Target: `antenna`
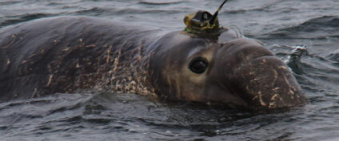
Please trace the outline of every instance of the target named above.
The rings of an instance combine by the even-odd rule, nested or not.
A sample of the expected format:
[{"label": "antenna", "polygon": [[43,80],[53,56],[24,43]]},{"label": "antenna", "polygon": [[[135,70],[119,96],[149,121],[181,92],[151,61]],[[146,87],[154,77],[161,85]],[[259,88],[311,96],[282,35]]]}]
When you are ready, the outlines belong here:
[{"label": "antenna", "polygon": [[228,0],[225,0],[219,7],[215,13],[213,15],[209,22],[210,25],[213,25],[214,24],[216,17],[217,19],[218,13],[221,9],[223,6]]}]

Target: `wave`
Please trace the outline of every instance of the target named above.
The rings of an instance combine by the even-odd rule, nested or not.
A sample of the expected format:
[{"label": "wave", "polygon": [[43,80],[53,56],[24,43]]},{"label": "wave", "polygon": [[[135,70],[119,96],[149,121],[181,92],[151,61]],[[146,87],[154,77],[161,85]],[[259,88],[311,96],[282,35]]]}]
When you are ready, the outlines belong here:
[{"label": "wave", "polygon": [[324,81],[324,83],[328,83],[329,79],[333,82],[339,83],[339,74],[338,72],[339,68],[333,63],[338,63],[338,56],[339,51],[331,53],[330,55],[326,56],[322,56],[318,54],[314,54],[309,52],[309,49],[305,46],[297,46],[279,45],[275,45],[269,49],[275,52],[275,55],[283,60],[290,68],[294,73],[296,76],[303,77],[309,77],[309,79],[315,79],[318,81],[310,81],[305,85],[310,85],[310,83],[322,81]]},{"label": "wave", "polygon": [[138,3],[140,4],[155,5],[163,5],[178,4],[183,2],[185,1],[179,0],[170,0],[172,1],[165,0],[167,1],[163,0],[164,1],[158,0],[143,0]]},{"label": "wave", "polygon": [[11,5],[23,2],[21,1],[16,1],[12,0],[14,1],[4,1],[0,2],[0,5],[4,6],[5,5]]},{"label": "wave", "polygon": [[2,22],[0,17],[0,28],[6,26],[15,24],[28,21],[41,18],[45,17],[49,17],[55,15],[53,14],[37,13],[33,13],[31,14],[27,14],[15,16],[12,16],[4,17],[5,20],[3,21]]},{"label": "wave", "polygon": [[321,16],[323,17],[319,17],[311,19],[305,22],[291,27],[279,29],[272,32],[263,34],[258,36],[260,38],[284,38],[291,39],[289,38],[308,39],[319,39],[334,38],[338,38],[339,36],[339,16]]},{"label": "wave", "polygon": [[331,53],[326,57],[330,59],[329,60],[335,61],[333,62],[336,64],[338,64],[339,62],[339,49]]},{"label": "wave", "polygon": [[176,14],[182,12],[182,10],[169,10],[153,9],[148,9],[130,8],[117,9],[109,8],[104,8],[94,7],[94,8],[83,10],[78,11],[73,14],[82,15],[92,16],[95,15],[121,15],[119,16],[126,14],[152,14],[156,13],[171,14]]}]

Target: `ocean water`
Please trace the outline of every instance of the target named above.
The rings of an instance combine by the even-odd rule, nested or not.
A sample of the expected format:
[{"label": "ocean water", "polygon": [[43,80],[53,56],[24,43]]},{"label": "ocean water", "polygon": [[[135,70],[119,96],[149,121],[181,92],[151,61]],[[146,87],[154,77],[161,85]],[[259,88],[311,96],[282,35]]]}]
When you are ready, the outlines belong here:
[{"label": "ocean water", "polygon": [[[305,106],[286,111],[267,113],[250,113],[242,111],[220,109],[179,104],[162,103],[151,97],[132,94],[101,93],[92,91],[71,94],[59,93],[45,97],[22,100],[16,100],[0,103],[0,141],[40,141],[59,140],[104,141],[108,140],[127,141],[135,140],[148,141],[171,141],[175,140],[186,141],[222,140],[233,141],[243,140],[292,141],[339,141],[339,0],[333,0],[229,0],[219,14],[219,22],[226,27],[234,27],[240,29],[244,35],[261,40],[265,46],[285,61],[289,65],[309,100],[309,104]],[[0,0],[0,28],[11,25],[35,19],[65,15],[82,16],[92,16],[148,26],[167,32],[184,29],[183,18],[186,14],[201,10],[215,11],[223,0],[96,0]]]}]

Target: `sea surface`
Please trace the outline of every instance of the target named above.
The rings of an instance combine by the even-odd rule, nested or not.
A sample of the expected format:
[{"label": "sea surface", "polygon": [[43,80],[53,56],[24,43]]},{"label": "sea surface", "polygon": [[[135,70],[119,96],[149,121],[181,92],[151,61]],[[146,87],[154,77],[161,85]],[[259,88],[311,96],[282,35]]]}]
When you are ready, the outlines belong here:
[{"label": "sea surface", "polygon": [[[339,0],[229,0],[219,14],[219,22],[225,27],[233,27],[239,29],[244,35],[261,40],[265,46],[286,62],[293,71],[309,101],[308,105],[285,111],[266,113],[251,113],[242,111],[190,106],[185,104],[173,104],[163,103],[149,97],[132,94],[101,93],[91,91],[72,94],[62,93],[51,95],[46,97],[23,100],[16,100],[0,103],[0,141],[134,141],[217,141],[221,140],[232,141],[339,141]],[[213,13],[222,2],[222,0],[0,0],[0,28],[19,23],[41,18],[65,15],[82,16],[90,16],[128,22],[145,26],[149,26],[165,32],[184,29],[183,19],[186,14],[201,10],[207,10]]]}]

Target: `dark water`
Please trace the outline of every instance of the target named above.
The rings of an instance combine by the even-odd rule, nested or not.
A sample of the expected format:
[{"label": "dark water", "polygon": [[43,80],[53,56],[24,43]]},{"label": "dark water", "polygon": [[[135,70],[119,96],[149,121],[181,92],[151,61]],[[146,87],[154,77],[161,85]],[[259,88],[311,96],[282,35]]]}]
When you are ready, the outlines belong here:
[{"label": "dark water", "polygon": [[[91,91],[74,94],[59,94],[47,97],[0,103],[0,140],[16,141],[59,140],[80,140],[85,141],[124,140],[128,141],[133,140],[194,140],[198,141],[209,140],[235,140],[310,141],[327,140],[332,141],[339,140],[339,7],[339,0],[230,0],[221,12],[219,17],[222,25],[240,28],[246,36],[259,39],[264,42],[267,48],[286,61],[294,72],[297,79],[309,99],[309,105],[288,111],[282,112],[263,114],[248,113],[234,110],[226,110],[204,107],[194,107],[183,104],[167,104],[158,102],[152,98],[133,94],[100,93]],[[81,15],[101,17],[121,21],[125,21],[146,26],[152,26],[164,31],[182,30],[184,26],[182,20],[185,15],[200,10],[214,11],[223,0],[119,0],[112,1],[103,0],[0,0],[0,27],[40,18],[63,15]]]}]

